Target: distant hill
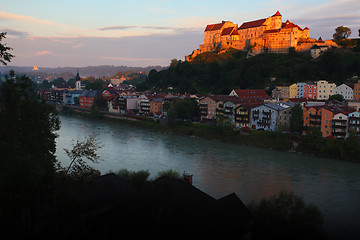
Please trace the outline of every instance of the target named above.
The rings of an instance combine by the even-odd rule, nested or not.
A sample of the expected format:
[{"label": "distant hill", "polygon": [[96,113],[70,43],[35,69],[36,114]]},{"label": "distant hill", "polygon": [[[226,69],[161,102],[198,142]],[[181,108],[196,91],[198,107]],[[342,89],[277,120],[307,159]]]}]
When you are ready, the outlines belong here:
[{"label": "distant hill", "polygon": [[109,77],[113,76],[119,72],[141,72],[146,74],[153,69],[160,70],[166,69],[160,66],[136,67],[121,66],[105,65],[100,66],[75,67],[68,67],[48,68],[38,67],[38,71],[32,71],[33,67],[4,66],[0,66],[0,73],[8,73],[12,68],[18,75],[23,73],[29,76],[39,76],[43,77],[51,74],[60,77],[67,79],[71,78],[75,76],[77,71],[78,70],[81,77],[90,77],[88,76],[100,77],[104,76]]}]

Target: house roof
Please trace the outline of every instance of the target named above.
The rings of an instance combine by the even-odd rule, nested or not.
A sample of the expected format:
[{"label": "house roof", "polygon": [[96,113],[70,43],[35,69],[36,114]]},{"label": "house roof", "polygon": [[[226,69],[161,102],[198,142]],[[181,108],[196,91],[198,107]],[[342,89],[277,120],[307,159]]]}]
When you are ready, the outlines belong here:
[{"label": "house roof", "polygon": [[153,98],[155,99],[151,99],[150,101],[157,102],[163,102],[163,98]]},{"label": "house roof", "polygon": [[239,35],[238,31],[237,30],[236,28],[231,34],[232,35]]},{"label": "house roof", "polygon": [[229,28],[224,28],[221,33],[221,36],[228,35],[230,35],[233,31],[235,28],[233,27],[227,27]]},{"label": "house roof", "polygon": [[274,103],[266,103],[268,104],[263,104],[266,106],[270,108],[274,109],[278,111],[280,110],[287,109],[287,107],[284,107],[278,104]]},{"label": "house roof", "polygon": [[238,30],[250,28],[259,27],[263,25],[266,20],[267,19],[261,19],[257,20],[248,22],[244,22],[238,29]]},{"label": "house roof", "polygon": [[239,98],[247,99],[251,98],[255,98],[266,99],[268,98],[268,96],[264,89],[246,89],[242,90],[238,89],[234,89],[234,90]]},{"label": "house roof", "polygon": [[332,112],[334,113],[332,114],[342,113],[346,114],[354,112],[354,109],[350,107],[346,106],[336,105],[325,105],[321,107],[323,108]]},{"label": "house roof", "polygon": [[225,23],[225,21],[223,21],[220,23],[207,25],[205,29],[205,31],[211,31],[220,30],[223,26]]},{"label": "house roof", "polygon": [[238,106],[238,107],[242,107],[249,110],[253,108],[263,104],[262,102],[251,102],[249,103],[244,103]]},{"label": "house roof", "polygon": [[85,90],[81,93],[80,97],[96,97],[98,95],[99,91],[95,90]]}]

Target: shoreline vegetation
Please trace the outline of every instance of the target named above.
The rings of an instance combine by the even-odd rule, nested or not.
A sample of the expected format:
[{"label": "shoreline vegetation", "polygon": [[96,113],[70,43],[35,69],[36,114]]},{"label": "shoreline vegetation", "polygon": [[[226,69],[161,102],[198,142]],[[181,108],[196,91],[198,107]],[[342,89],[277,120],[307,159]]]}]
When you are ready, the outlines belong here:
[{"label": "shoreline vegetation", "polygon": [[187,122],[179,120],[172,124],[168,124],[166,119],[154,119],[150,117],[131,115],[127,115],[115,114],[107,112],[101,112],[96,115],[92,114],[90,109],[83,109],[78,107],[74,108],[66,106],[66,107],[58,106],[59,114],[68,115],[74,114],[99,120],[114,121],[157,132],[171,134],[215,140],[227,143],[246,145],[258,147],[273,150],[284,151],[315,156],[355,162],[360,162],[360,146],[358,141],[355,136],[351,135],[346,141],[340,140],[323,138],[319,129],[313,128],[308,129],[307,134],[303,135],[286,132],[272,132],[247,129],[246,130],[240,129],[236,130],[231,126],[225,126],[214,123],[208,124],[192,122]]}]

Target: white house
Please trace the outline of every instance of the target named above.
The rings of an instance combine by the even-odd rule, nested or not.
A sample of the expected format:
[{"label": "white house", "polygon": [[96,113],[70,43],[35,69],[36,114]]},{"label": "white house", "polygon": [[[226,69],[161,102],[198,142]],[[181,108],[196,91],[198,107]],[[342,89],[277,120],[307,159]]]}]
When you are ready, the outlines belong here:
[{"label": "white house", "polygon": [[336,114],[335,114],[332,120],[332,135],[337,139],[343,139],[347,138],[348,134],[348,117],[346,114],[342,113],[338,113]]},{"label": "white house", "polygon": [[345,100],[353,100],[353,89],[347,85],[346,84],[342,84],[334,88],[334,94],[339,94],[343,96]]}]

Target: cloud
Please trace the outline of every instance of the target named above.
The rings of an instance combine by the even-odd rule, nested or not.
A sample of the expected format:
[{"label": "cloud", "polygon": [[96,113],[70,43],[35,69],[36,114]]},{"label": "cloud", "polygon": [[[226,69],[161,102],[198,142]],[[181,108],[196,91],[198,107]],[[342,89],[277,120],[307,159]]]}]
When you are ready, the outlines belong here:
[{"label": "cloud", "polygon": [[44,55],[48,55],[52,54],[52,52],[45,50],[41,51],[37,51],[35,54],[35,55],[40,56]]},{"label": "cloud", "polygon": [[57,42],[63,43],[66,44],[73,44],[73,42],[68,40],[58,39],[52,39],[52,41]]},{"label": "cloud", "polygon": [[4,29],[0,29],[0,32],[7,32],[7,35],[10,36],[20,37],[23,38],[28,36],[28,32],[19,31],[12,29],[2,28]]},{"label": "cloud", "polygon": [[73,44],[72,48],[77,49],[78,49],[84,45],[81,43],[78,44],[74,45]]},{"label": "cloud", "polygon": [[[87,32],[83,29],[68,25],[56,23],[51,21],[37,18],[30,16],[21,15],[8,12],[0,12],[0,19],[4,25],[5,24],[15,26],[16,26],[16,29],[26,29],[27,33],[26,37],[29,36],[76,36],[80,33]],[[19,30],[14,30],[18,32],[24,32]]]},{"label": "cloud", "polygon": [[137,26],[109,26],[107,27],[97,28],[96,30],[102,31],[111,30],[124,30],[133,28],[137,28]]},{"label": "cloud", "polygon": [[95,29],[100,31],[117,30],[125,30],[137,28],[140,29],[145,29],[160,30],[173,32],[174,31],[191,31],[198,30],[201,28],[187,27],[181,27],[163,26],[156,26],[149,25],[145,25],[141,26],[111,26]]}]

